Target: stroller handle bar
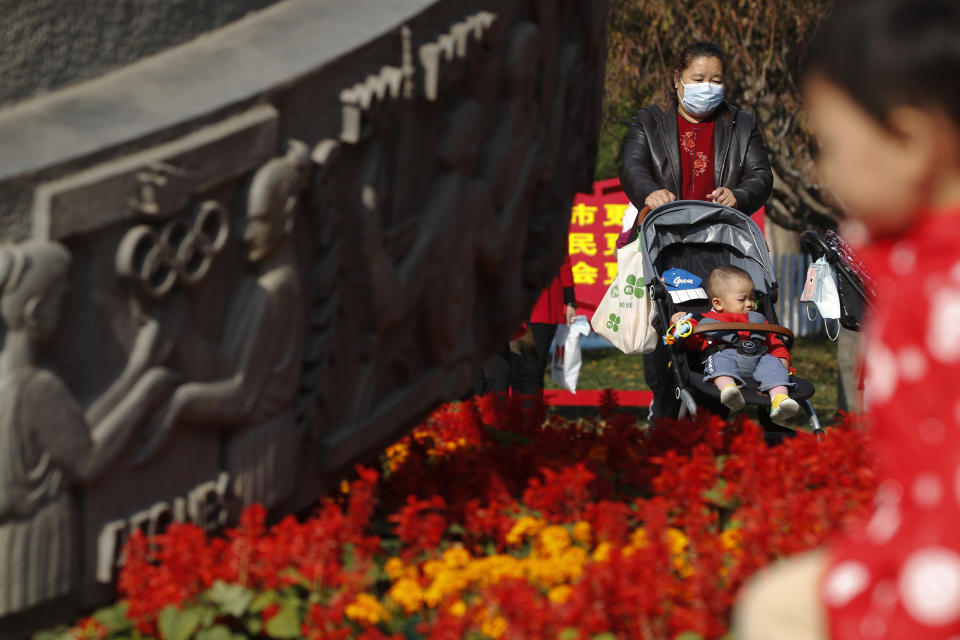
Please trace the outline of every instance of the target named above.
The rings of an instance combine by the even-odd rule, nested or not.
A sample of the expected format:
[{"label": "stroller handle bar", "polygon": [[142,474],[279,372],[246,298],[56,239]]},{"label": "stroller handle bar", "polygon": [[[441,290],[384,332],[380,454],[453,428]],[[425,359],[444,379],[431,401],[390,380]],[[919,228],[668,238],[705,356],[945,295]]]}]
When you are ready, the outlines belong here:
[{"label": "stroller handle bar", "polygon": [[706,333],[717,331],[754,331],[779,334],[785,337],[791,345],[795,338],[794,333],[788,328],[783,326],[763,323],[725,322],[712,322],[710,323],[696,325],[692,330],[691,335],[695,334]]}]

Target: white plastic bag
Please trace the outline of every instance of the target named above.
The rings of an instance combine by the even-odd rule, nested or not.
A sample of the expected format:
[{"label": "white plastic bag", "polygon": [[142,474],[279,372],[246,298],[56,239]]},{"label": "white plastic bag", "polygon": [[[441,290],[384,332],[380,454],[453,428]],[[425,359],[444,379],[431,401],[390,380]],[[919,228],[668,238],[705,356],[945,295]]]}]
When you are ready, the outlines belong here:
[{"label": "white plastic bag", "polygon": [[[833,269],[824,256],[809,265],[805,285],[799,300],[815,305],[820,315],[824,319],[825,329],[829,338],[834,341],[839,333],[840,301]],[[834,320],[837,325],[836,334],[831,336],[829,320]]]},{"label": "white plastic bag", "polygon": [[570,391],[575,393],[582,362],[582,354],[580,344],[581,337],[590,333],[590,327],[585,316],[576,316],[571,325],[559,324],[554,340],[554,351],[551,372],[551,378],[558,385]]},{"label": "white plastic bag", "polygon": [[626,209],[622,221],[622,227],[621,231],[625,232],[635,226],[639,212],[636,206],[631,201]]},{"label": "white plastic bag", "polygon": [[640,241],[637,239],[617,251],[618,272],[601,300],[591,320],[591,324],[595,332],[606,339],[625,354],[651,353],[654,349],[659,336],[651,323],[653,309],[643,277],[642,256],[640,250]]}]

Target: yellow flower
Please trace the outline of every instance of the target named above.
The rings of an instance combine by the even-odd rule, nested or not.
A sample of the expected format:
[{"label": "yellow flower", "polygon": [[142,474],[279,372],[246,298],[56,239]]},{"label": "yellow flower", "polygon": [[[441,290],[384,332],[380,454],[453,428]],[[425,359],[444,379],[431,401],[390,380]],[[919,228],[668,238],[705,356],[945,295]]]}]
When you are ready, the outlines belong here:
[{"label": "yellow flower", "polygon": [[462,547],[452,547],[444,551],[443,556],[443,561],[446,566],[452,568],[458,568],[465,567],[471,560],[471,555],[467,550]]},{"label": "yellow flower", "polygon": [[639,527],[631,534],[630,543],[637,548],[646,548],[649,544],[647,533],[643,527]]},{"label": "yellow flower", "polygon": [[723,531],[719,537],[720,547],[727,551],[732,551],[737,554],[741,551],[739,546],[742,539],[742,534],[739,529],[731,528]]},{"label": "yellow flower", "polygon": [[424,574],[432,578],[445,569],[445,566],[443,562],[439,560],[429,560],[424,562],[421,568]]},{"label": "yellow flower", "polygon": [[462,591],[466,589],[469,583],[465,578],[456,571],[444,570],[437,574],[432,582],[425,592],[424,599],[428,606],[435,607],[444,600],[454,595],[459,595]]},{"label": "yellow flower", "polygon": [[578,547],[571,547],[562,554],[560,561],[569,579],[576,579],[580,578],[583,572],[583,568],[588,559],[588,555],[585,549]]},{"label": "yellow flower", "polygon": [[674,567],[682,578],[688,578],[693,575],[694,571],[692,565],[683,557],[674,558]]},{"label": "yellow flower", "polygon": [[591,527],[588,521],[579,521],[574,525],[573,532],[573,537],[575,541],[585,546],[589,546],[591,542]]},{"label": "yellow flower", "polygon": [[524,560],[523,565],[528,581],[545,587],[549,587],[563,582],[566,576],[563,566],[558,562],[552,559],[538,558],[532,557]]},{"label": "yellow flower", "polygon": [[423,591],[416,581],[406,578],[402,578],[393,585],[388,592],[390,598],[403,607],[405,613],[410,614],[417,612],[423,607],[424,597]]},{"label": "yellow flower", "polygon": [[603,563],[608,562],[610,558],[611,544],[605,541],[600,543],[595,549],[592,555],[592,559],[594,562]]},{"label": "yellow flower", "polygon": [[500,554],[476,560],[465,570],[469,578],[483,586],[489,586],[497,583],[507,578],[522,578],[524,574],[523,566],[518,558],[504,554]]},{"label": "yellow flower", "polygon": [[580,547],[570,547],[558,556],[545,558],[531,557],[524,560],[523,565],[529,581],[547,588],[566,582],[578,579],[582,576],[584,565],[588,558],[587,551]]},{"label": "yellow flower", "polygon": [[481,625],[481,632],[490,637],[496,639],[500,638],[506,631],[508,626],[506,620],[500,615],[486,618]]},{"label": "yellow flower", "polygon": [[344,480],[341,481],[340,486],[340,491],[345,494],[350,492],[350,485],[348,481],[344,479]]},{"label": "yellow flower", "polygon": [[669,527],[666,532],[668,548],[671,555],[679,555],[685,550],[689,543],[689,540],[685,534],[679,529],[673,527]]},{"label": "yellow flower", "polygon": [[572,544],[571,537],[566,528],[556,525],[552,525],[545,528],[540,532],[539,539],[540,547],[545,553],[551,557],[557,557]]},{"label": "yellow flower", "polygon": [[549,600],[557,604],[562,604],[567,602],[572,594],[573,590],[571,586],[566,584],[553,587],[549,590],[548,595]]},{"label": "yellow flower", "polygon": [[671,527],[666,530],[667,543],[669,551],[672,557],[674,567],[683,578],[689,577],[694,572],[687,557],[686,549],[689,545],[689,538],[679,529]]},{"label": "yellow flower", "polygon": [[387,448],[385,453],[387,458],[387,467],[391,472],[395,472],[400,468],[407,458],[409,454],[409,445],[405,442],[397,442]]},{"label": "yellow flower", "polygon": [[523,516],[516,522],[506,536],[506,541],[508,545],[515,546],[519,545],[526,537],[535,535],[543,529],[543,522],[535,518],[528,516]]},{"label": "yellow flower", "polygon": [[360,593],[351,604],[348,604],[345,609],[345,615],[352,620],[361,624],[374,625],[382,621],[387,620],[389,616],[386,610],[377,598],[367,593]]},{"label": "yellow flower", "polygon": [[448,609],[449,613],[455,616],[459,617],[463,617],[466,612],[466,605],[462,599],[456,601],[452,603]]},{"label": "yellow flower", "polygon": [[384,565],[384,569],[388,576],[393,581],[399,580],[398,579],[405,574],[405,566],[402,560],[396,557],[390,557]]}]

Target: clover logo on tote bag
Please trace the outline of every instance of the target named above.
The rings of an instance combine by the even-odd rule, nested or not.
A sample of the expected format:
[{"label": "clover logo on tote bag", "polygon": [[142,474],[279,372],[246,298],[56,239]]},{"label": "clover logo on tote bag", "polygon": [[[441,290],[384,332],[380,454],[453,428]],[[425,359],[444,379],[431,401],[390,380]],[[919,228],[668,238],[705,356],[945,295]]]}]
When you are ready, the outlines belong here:
[{"label": "clover logo on tote bag", "polygon": [[655,348],[658,336],[651,324],[653,309],[645,288],[639,238],[616,251],[618,267],[617,273],[600,302],[591,322],[594,331],[626,354],[649,353]]}]

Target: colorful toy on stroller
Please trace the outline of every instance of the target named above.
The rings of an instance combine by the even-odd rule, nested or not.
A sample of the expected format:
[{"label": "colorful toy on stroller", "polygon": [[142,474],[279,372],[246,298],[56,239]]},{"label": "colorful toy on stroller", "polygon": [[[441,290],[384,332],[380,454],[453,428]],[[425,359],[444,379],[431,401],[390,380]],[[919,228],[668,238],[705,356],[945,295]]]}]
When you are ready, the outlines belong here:
[{"label": "colorful toy on stroller", "polygon": [[[779,287],[765,240],[758,226],[750,217],[734,209],[703,201],[675,201],[651,211],[643,221],[639,231],[645,278],[649,284],[651,299],[655,305],[655,326],[661,334],[667,334],[671,317],[678,312],[696,314],[708,311],[712,308],[706,292],[699,284],[718,266],[729,265],[745,270],[753,281],[756,309],[763,318],[751,312],[750,317],[767,322],[734,323],[714,322],[674,327],[662,344],[658,345],[655,357],[673,381],[676,415],[696,414],[700,405],[726,416],[727,409],[720,403],[721,392],[713,383],[704,381],[702,356],[684,350],[684,339],[689,335],[705,334],[733,339],[738,353],[746,354],[757,347],[758,337],[762,347],[763,337],[771,333],[778,335],[789,349],[795,336],[790,329],[779,325],[774,306],[779,294]],[[770,432],[783,431],[769,419],[770,397],[758,391],[758,384],[751,374],[744,374],[741,392],[747,405],[757,406],[759,422]],[[810,428],[818,435],[822,433],[819,420],[809,401],[815,390],[810,381],[790,375],[792,386],[789,396],[795,400],[809,419]],[[678,282],[675,275],[683,272],[688,274]],[[747,333],[748,338],[736,337]]]}]

